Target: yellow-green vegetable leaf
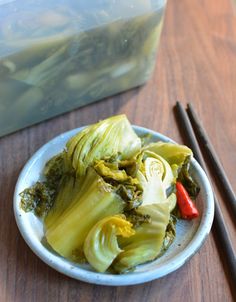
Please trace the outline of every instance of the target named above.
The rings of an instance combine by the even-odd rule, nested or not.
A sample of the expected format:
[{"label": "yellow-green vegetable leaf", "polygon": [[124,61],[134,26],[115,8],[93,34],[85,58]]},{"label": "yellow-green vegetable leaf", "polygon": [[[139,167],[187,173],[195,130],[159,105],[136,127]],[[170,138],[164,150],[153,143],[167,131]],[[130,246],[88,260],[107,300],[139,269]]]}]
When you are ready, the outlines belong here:
[{"label": "yellow-green vegetable leaf", "polygon": [[53,205],[46,217],[45,216],[44,222],[46,229],[48,229],[55,223],[57,223],[57,221],[63,213],[70,205],[76,193],[78,193],[79,187],[73,176],[65,176],[61,184],[58,192]]},{"label": "yellow-green vegetable leaf", "polygon": [[175,193],[171,193],[168,198],[163,202],[167,202],[168,203],[170,212],[172,212],[176,206],[177,198]]},{"label": "yellow-green vegetable leaf", "polygon": [[138,161],[142,160],[141,169],[137,173],[137,178],[139,181],[143,190],[143,205],[151,204],[157,202],[163,202],[167,197],[166,190],[171,186],[175,179],[171,168],[167,161],[159,155],[147,150],[148,151],[144,150],[138,157]]},{"label": "yellow-green vegetable leaf", "polygon": [[99,272],[105,272],[119,253],[122,251],[119,247],[117,240],[117,236],[128,237],[132,236],[135,232],[132,228],[132,224],[126,220],[124,215],[117,215],[113,216],[107,217],[99,221],[90,231],[86,238],[84,245],[84,253],[90,265],[94,268]]},{"label": "yellow-green vegetable leaf", "polygon": [[76,261],[76,255],[80,257],[85,238],[91,229],[99,220],[111,215],[122,213],[124,205],[122,199],[115,193],[113,191],[110,185],[106,184],[102,178],[91,168],[88,169],[85,177],[80,185],[80,188],[73,198],[62,214],[58,218],[58,211],[55,211],[56,219],[54,219],[54,215],[49,213],[49,217],[45,225],[46,229],[45,235],[48,242],[56,252],[65,257]]},{"label": "yellow-green vegetable leaf", "polygon": [[135,229],[135,234],[129,238],[122,238],[119,242],[120,246],[124,251],[119,254],[114,262],[113,266],[115,270],[120,273],[126,272],[132,269],[136,266],[143,263],[153,260],[157,258],[162,248],[163,242],[165,235],[166,228],[169,222],[170,214],[169,207],[167,203],[162,203],[158,204],[155,204],[143,206],[140,206],[137,211],[144,215],[148,215],[152,218],[150,223],[144,223]]},{"label": "yellow-green vegetable leaf", "polygon": [[152,165],[148,164],[145,165],[145,168],[146,174],[149,173],[153,174],[152,172],[153,170],[158,172],[159,170],[159,174],[161,177],[161,179],[165,188],[165,190],[170,187],[174,180],[174,176],[170,165],[165,159],[165,158],[159,155],[154,152],[147,150],[145,150],[144,153],[147,158],[156,159],[156,164],[155,164],[157,167],[153,169]]},{"label": "yellow-green vegetable leaf", "polygon": [[157,175],[152,177],[147,180],[143,174],[139,171],[137,173],[137,177],[141,184],[143,191],[142,199],[142,203],[143,205],[152,204],[156,202],[160,202],[166,199],[166,196],[165,189],[159,175]]},{"label": "yellow-green vegetable leaf", "polygon": [[110,163],[108,163],[103,160],[99,160],[94,164],[94,168],[100,176],[101,176],[108,179],[112,179],[119,182],[123,182],[127,180],[129,177],[124,169],[120,170],[118,168],[118,163],[117,165]]},{"label": "yellow-green vegetable leaf", "polygon": [[87,167],[93,164],[95,160],[104,159],[114,157],[119,157],[119,159],[126,159],[130,158],[140,151],[141,145],[141,140],[135,133],[125,115],[118,115],[109,118],[87,127],[69,140],[67,144],[68,158],[76,172],[78,176],[83,176],[86,172]]},{"label": "yellow-green vegetable leaf", "polygon": [[186,156],[191,156],[193,155],[191,149],[184,145],[175,144],[171,143],[159,142],[155,142],[157,143],[152,143],[145,147],[143,149],[148,150],[157,154],[164,158],[170,165],[176,164],[178,165],[182,165],[185,160]]}]

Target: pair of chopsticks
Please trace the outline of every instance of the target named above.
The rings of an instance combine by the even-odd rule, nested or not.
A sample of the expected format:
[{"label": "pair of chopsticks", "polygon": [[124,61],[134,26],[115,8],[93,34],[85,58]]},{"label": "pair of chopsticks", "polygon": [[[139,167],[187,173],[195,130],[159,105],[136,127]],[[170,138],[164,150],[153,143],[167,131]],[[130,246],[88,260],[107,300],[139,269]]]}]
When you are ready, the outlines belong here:
[{"label": "pair of chopsticks", "polygon": [[[235,196],[230,184],[223,169],[211,143],[192,105],[188,104],[186,111],[179,101],[175,106],[179,124],[180,127],[188,141],[189,147],[192,149],[194,156],[199,163],[205,171],[209,179],[209,174],[199,146],[196,137],[197,137],[202,147],[208,156],[214,170],[224,190],[226,198],[228,201],[235,219],[236,219],[236,205]],[[215,208],[214,225],[218,238],[221,243],[221,250],[224,254],[233,283],[236,284],[236,262],[235,253],[233,247],[225,222],[217,199],[214,193]]]}]

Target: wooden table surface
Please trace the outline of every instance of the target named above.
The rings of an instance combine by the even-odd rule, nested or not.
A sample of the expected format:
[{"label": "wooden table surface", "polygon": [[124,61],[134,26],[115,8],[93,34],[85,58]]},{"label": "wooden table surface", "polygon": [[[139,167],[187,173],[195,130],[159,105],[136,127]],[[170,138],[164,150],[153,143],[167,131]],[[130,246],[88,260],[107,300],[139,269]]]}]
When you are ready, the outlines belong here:
[{"label": "wooden table surface", "polygon": [[[173,110],[176,100],[180,100],[185,104],[191,100],[199,114],[220,158],[234,190],[236,190],[236,75],[236,11],[231,0],[169,0],[159,52],[153,77],[145,86],[82,108],[0,139],[0,223],[0,302],[37,301],[41,302],[72,301],[107,301],[111,302],[118,301],[207,301],[220,302],[235,301],[235,291],[226,266],[214,228],[204,245],[192,259],[177,271],[165,277],[142,285],[123,287],[111,287],[91,285],[71,279],[51,269],[34,255],[23,240],[16,226],[12,209],[12,200],[14,188],[19,172],[29,157],[41,146],[49,140],[60,133],[79,126],[91,123],[114,114],[125,113],[132,123],[153,129],[173,138],[180,143],[184,142],[177,126]],[[215,185],[216,190],[235,248],[236,244],[235,226],[227,208],[224,204],[224,199]]]}]

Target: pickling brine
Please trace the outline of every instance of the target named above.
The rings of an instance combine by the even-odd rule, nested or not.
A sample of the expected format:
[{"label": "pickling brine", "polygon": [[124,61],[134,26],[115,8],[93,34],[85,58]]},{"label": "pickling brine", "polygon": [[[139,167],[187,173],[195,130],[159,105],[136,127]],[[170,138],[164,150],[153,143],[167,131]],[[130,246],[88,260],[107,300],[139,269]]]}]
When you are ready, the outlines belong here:
[{"label": "pickling brine", "polygon": [[150,0],[112,1],[104,0],[36,1],[23,1],[5,0],[0,2],[0,136],[32,124],[114,94],[145,83],[153,71],[158,43],[160,38],[166,0]]}]

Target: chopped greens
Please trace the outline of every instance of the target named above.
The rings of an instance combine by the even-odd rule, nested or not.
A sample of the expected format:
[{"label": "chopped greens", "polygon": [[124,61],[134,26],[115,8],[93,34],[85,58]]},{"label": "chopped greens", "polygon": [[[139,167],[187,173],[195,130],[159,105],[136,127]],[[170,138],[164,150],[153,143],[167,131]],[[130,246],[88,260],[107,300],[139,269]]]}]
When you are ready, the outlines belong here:
[{"label": "chopped greens", "polygon": [[66,172],[65,161],[65,152],[63,152],[51,158],[46,164],[44,170],[44,174],[46,179],[47,185],[51,188],[57,188],[63,176]]},{"label": "chopped greens", "polygon": [[129,185],[119,184],[116,191],[122,198],[126,203],[125,210],[131,210],[136,208],[142,204],[142,191],[138,190],[136,186],[134,185]]},{"label": "chopped greens", "polygon": [[106,272],[125,273],[134,270],[137,265],[151,261],[162,255],[170,246],[176,237],[175,226],[180,217],[176,189],[180,180],[194,198],[200,190],[190,174],[191,150],[184,146],[160,142],[141,145],[141,140],[133,130],[125,115],[118,115],[88,126],[67,141],[65,150],[48,161],[43,169],[44,181],[38,181],[20,194],[22,209],[27,212],[31,211],[43,220],[46,240],[53,250],[63,257],[78,263],[88,262],[94,269],[100,272]]},{"label": "chopped greens", "polygon": [[127,219],[127,220],[131,222],[134,228],[136,228],[144,223],[149,223],[151,222],[151,218],[150,215],[146,214],[142,214],[138,212],[134,209],[132,209],[128,211],[124,211],[125,215]]},{"label": "chopped greens", "polygon": [[44,216],[50,209],[52,206],[54,200],[55,194],[55,190],[49,188],[46,182],[37,182],[31,187],[26,189],[20,194],[21,198],[21,206],[23,210],[27,212],[32,211],[34,211],[35,214],[40,217]]},{"label": "chopped greens", "polygon": [[166,228],[165,236],[163,242],[162,249],[159,256],[165,253],[165,252],[173,242],[175,238],[176,234],[176,229],[177,217],[172,214],[171,213],[169,222]]},{"label": "chopped greens", "polygon": [[192,177],[189,172],[190,165],[190,161],[191,157],[189,156],[187,156],[178,174],[178,181],[180,181],[183,185],[189,194],[192,199],[196,199],[197,196],[200,190],[199,186],[197,184]]},{"label": "chopped greens", "polygon": [[65,172],[64,161],[64,153],[60,153],[49,160],[46,164],[44,170],[45,181],[40,182],[36,182],[32,187],[26,189],[20,194],[21,198],[21,207],[26,211],[34,211],[35,214],[40,217],[44,217],[48,213],[52,206],[54,202],[59,185],[62,179]]}]

